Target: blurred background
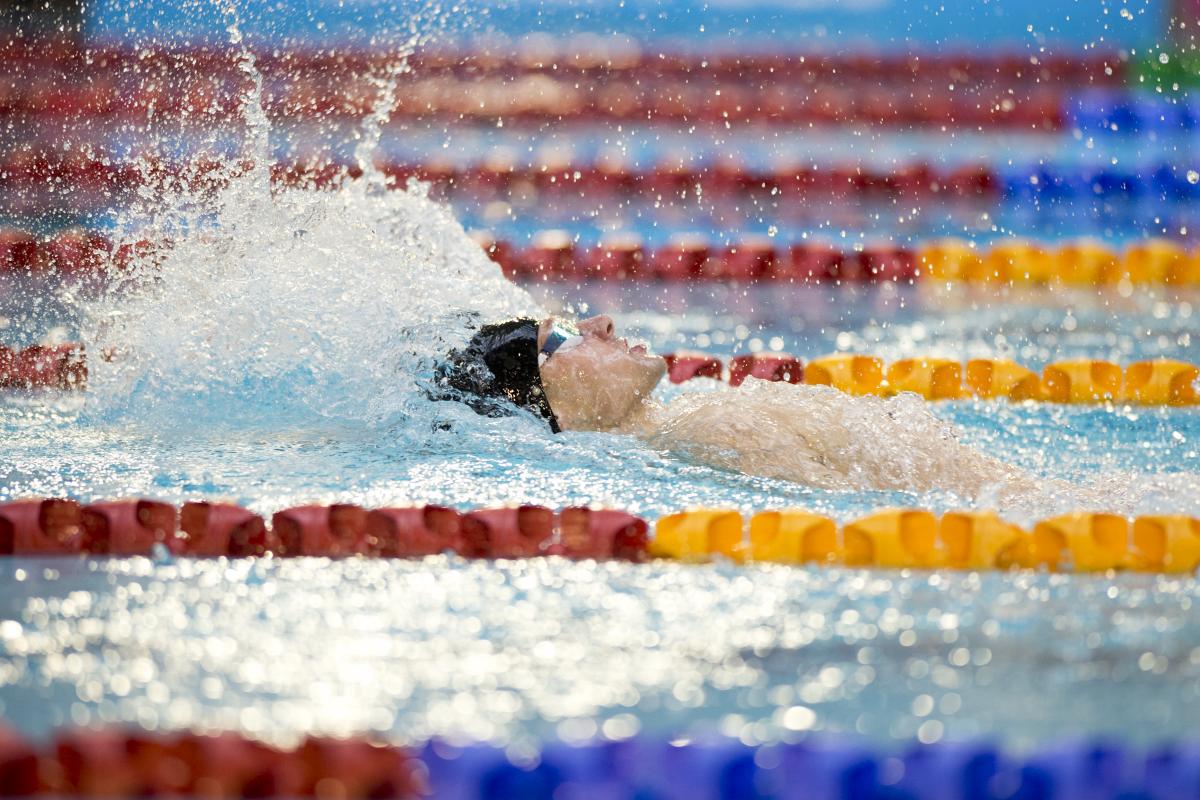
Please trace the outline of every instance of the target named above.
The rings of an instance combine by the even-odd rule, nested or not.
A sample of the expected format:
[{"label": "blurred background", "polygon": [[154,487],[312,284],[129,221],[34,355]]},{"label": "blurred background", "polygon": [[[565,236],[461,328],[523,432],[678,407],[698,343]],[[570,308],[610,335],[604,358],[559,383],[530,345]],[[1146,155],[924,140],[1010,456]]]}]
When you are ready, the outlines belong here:
[{"label": "blurred background", "polygon": [[700,240],[717,249],[739,243],[785,260],[795,243],[912,247],[936,237],[1063,239],[1094,235],[1116,242],[1153,235],[1191,242],[1200,182],[1194,144],[1200,109],[1187,95],[1200,74],[1193,46],[1200,3],[1162,0],[969,0],[943,6],[914,0],[653,2],[390,3],[367,1],[18,3],[6,10],[0,110],[5,130],[0,177],[0,224],[38,238],[70,228],[105,229],[141,184],[205,160],[235,158],[243,141],[241,108],[253,79],[239,69],[231,33],[256,56],[278,181],[329,181],[339,170],[362,171],[354,150],[369,112],[387,112],[378,148],[366,157],[396,182],[424,177],[513,274],[588,273],[587,252],[602,244],[654,248]]}]

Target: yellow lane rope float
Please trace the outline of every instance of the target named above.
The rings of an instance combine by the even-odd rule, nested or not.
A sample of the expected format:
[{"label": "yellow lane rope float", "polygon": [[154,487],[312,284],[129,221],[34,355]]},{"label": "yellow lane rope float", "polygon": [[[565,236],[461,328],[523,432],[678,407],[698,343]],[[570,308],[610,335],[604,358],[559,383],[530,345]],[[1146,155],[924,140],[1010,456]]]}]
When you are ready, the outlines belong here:
[{"label": "yellow lane rope float", "polygon": [[1200,254],[1169,240],[1151,239],[1131,245],[1122,251],[1096,241],[1087,240],[1067,242],[1056,247],[1022,240],[1001,241],[986,247],[977,247],[966,239],[941,239],[916,247],[917,261],[921,276],[936,281],[993,284],[1068,286],[1114,285],[1126,281],[1133,285],[1161,284],[1179,286],[1200,286]]},{"label": "yellow lane rope float", "polygon": [[1112,570],[1176,573],[1193,573],[1200,564],[1200,519],[1170,515],[1142,516],[1133,520],[1106,513],[1077,512],[1040,521],[1027,530],[988,511],[952,511],[939,516],[922,509],[885,509],[839,526],[829,518],[799,509],[768,510],[752,514],[747,531],[741,513],[730,509],[695,509],[661,516],[649,546],[651,556],[700,563],[720,557],[737,563],[767,562],[858,567],[984,570],[1024,568],[1063,572],[1101,572]]},{"label": "yellow lane rope float", "polygon": [[[1124,367],[1105,360],[1074,359],[1052,362],[1040,374],[1010,359],[972,359],[964,363],[947,358],[927,357],[901,359],[886,365],[880,357],[864,354],[840,353],[819,357],[804,363],[796,357],[785,353],[763,353],[732,359],[728,373],[731,384],[739,385],[748,377],[831,386],[849,394],[887,396],[910,391],[932,401],[972,398],[1065,403],[1125,403],[1137,405],[1186,406],[1200,404],[1200,366],[1171,358],[1136,361]],[[667,355],[670,379],[676,383],[703,377],[720,379],[724,373],[720,359],[709,354],[680,352]]]}]

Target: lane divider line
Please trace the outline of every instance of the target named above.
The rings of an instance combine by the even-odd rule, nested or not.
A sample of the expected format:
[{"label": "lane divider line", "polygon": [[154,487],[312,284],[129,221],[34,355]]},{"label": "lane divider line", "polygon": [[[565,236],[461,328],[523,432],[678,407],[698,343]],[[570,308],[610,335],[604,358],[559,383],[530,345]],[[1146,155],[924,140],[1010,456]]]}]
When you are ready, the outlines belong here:
[{"label": "lane divider line", "polygon": [[[1049,288],[1143,286],[1200,287],[1200,251],[1167,239],[1148,239],[1119,250],[1093,240],[1070,241],[1054,246],[1022,240],[1002,241],[983,247],[959,239],[939,239],[909,247],[885,242],[847,251],[822,242],[778,243],[770,237],[747,236],[725,245],[697,235],[680,235],[659,246],[647,246],[637,235],[609,235],[592,247],[580,246],[566,231],[550,230],[537,233],[526,247],[495,238],[485,232],[475,232],[476,241],[510,278],[520,281],[600,281],[719,282],[830,285],[896,283],[978,284],[991,287],[1024,286]],[[126,275],[134,268],[153,268],[170,253],[172,241],[113,241],[101,233],[73,228],[42,238],[21,229],[0,228],[0,275],[82,278]]]},{"label": "lane divider line", "polygon": [[[931,357],[901,359],[885,366],[881,358],[864,354],[839,353],[804,361],[788,353],[764,352],[732,357],[727,367],[718,356],[699,352],[681,351],[664,354],[669,381],[676,384],[699,378],[726,380],[735,388],[750,378],[796,384],[828,385],[851,395],[891,396],[908,391],[931,401],[978,398],[1075,404],[1114,403],[1149,406],[1190,406],[1200,404],[1200,366],[1178,360],[1156,359],[1133,362],[1124,367],[1104,360],[1071,359],[1047,364],[1040,375],[1009,359],[971,359],[964,364],[950,359]],[[83,344],[66,343],[13,349],[0,345],[0,389],[38,389],[85,390],[89,369]],[[111,349],[101,355],[107,359],[121,357]]]},{"label": "lane divider line", "polygon": [[932,357],[906,358],[888,364],[873,355],[842,353],[812,359],[806,363],[787,353],[768,352],[734,356],[726,370],[720,358],[711,354],[685,351],[665,354],[670,382],[680,383],[699,378],[725,379],[736,387],[750,377],[771,381],[831,386],[851,395],[892,396],[901,392],[913,392],[930,401],[978,398],[1077,404],[1100,403],[1125,403],[1136,405],[1187,406],[1200,404],[1200,366],[1170,359],[1140,360],[1124,367],[1104,360],[1073,359],[1049,363],[1040,374],[1009,359],[971,359],[964,364],[955,360]]},{"label": "lane divider line", "polygon": [[[150,731],[110,726],[93,728],[61,727],[47,743],[35,743],[0,725],[0,790],[7,797],[110,797],[337,798],[344,800],[429,797],[452,798],[651,797],[659,798],[744,797],[771,799],[817,796],[831,800],[889,796],[911,800],[946,798],[945,786],[962,787],[966,797],[987,797],[995,785],[1010,788],[1012,797],[1064,800],[1130,797],[1162,799],[1192,797],[1200,760],[1194,741],[1166,742],[1144,751],[1107,738],[1080,737],[1043,743],[1029,753],[1006,752],[990,739],[980,738],[882,748],[860,736],[824,734],[771,744],[750,745],[736,739],[712,736],[673,740],[659,733],[579,742],[552,740],[542,743],[537,759],[514,763],[501,745],[455,743],[436,739],[407,748],[364,735],[343,738],[309,735],[291,747],[274,746],[237,732]],[[806,731],[819,721],[815,711],[799,704],[788,709],[782,725],[793,732]],[[796,795],[795,786],[816,787],[820,795]]]},{"label": "lane divider line", "polygon": [[188,502],[181,507],[145,498],[84,504],[61,498],[33,498],[0,503],[0,555],[240,557],[417,558],[448,552],[472,559],[517,559],[550,556],[640,563],[652,558],[704,563],[718,558],[741,564],[773,563],[854,568],[988,570],[1029,569],[1057,572],[1103,572],[1119,570],[1158,573],[1193,573],[1200,567],[1200,519],[1177,515],[1146,515],[1131,519],[1107,513],[1075,512],[1040,521],[1027,530],[989,511],[951,511],[940,516],[919,508],[884,509],[843,524],[802,509],[774,509],[757,512],[747,521],[738,509],[694,508],[660,516],[650,538],[647,520],[622,510],[570,507],[557,511],[537,504],[461,511],[435,505],[373,509],[351,504],[311,505],[279,510],[269,520],[236,505],[210,501]]}]

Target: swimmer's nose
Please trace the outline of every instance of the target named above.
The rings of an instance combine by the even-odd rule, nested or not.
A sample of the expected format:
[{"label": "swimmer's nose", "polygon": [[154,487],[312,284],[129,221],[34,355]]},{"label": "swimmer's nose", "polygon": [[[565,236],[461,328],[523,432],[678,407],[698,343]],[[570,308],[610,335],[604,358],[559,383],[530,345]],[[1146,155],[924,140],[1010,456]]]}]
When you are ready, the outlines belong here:
[{"label": "swimmer's nose", "polygon": [[582,333],[606,340],[612,338],[615,331],[615,326],[613,320],[609,317],[605,315],[598,315],[578,322],[578,327],[581,333]]}]

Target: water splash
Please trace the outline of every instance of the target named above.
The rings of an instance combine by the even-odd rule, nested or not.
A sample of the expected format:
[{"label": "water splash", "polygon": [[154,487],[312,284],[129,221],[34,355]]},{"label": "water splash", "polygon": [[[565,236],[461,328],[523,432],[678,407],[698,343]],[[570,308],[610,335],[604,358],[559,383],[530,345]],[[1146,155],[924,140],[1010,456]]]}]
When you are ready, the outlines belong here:
[{"label": "water splash", "polygon": [[91,353],[113,352],[111,360],[93,359],[88,413],[167,426],[219,421],[330,418],[370,424],[393,424],[427,405],[419,388],[439,357],[465,339],[470,321],[540,313],[535,301],[508,280],[469,237],[448,209],[430,199],[421,184],[392,190],[372,163],[405,63],[401,57],[375,82],[380,94],[354,153],[363,178],[340,177],[332,188],[271,186],[270,122],[263,109],[263,81],[239,29],[235,11],[229,5],[229,38],[248,86],[242,96],[241,117],[245,127],[241,159],[224,162],[202,181],[181,181],[169,190],[162,186],[121,219],[121,239],[170,241],[170,246],[113,269],[114,289],[98,301],[84,303],[84,339]]}]

